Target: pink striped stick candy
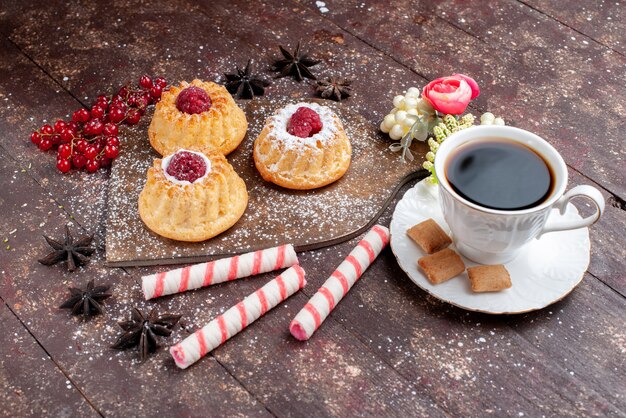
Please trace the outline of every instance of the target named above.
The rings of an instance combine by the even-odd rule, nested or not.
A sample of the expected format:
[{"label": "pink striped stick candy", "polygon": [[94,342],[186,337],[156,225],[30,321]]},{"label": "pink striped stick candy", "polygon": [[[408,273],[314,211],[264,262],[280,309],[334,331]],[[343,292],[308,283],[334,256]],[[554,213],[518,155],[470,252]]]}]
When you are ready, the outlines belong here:
[{"label": "pink striped stick candy", "polygon": [[213,320],[190,336],[170,348],[170,352],[178,367],[185,369],[238,333],[253,322],[303,287],[306,283],[304,270],[298,265],[294,265],[277,277]]},{"label": "pink striped stick candy", "polygon": [[248,253],[232,257],[194,265],[142,277],[142,289],[146,300],[166,295],[183,292],[189,290],[276,270],[298,264],[298,260],[294,248],[291,244],[280,246]]},{"label": "pink striped stick candy", "polygon": [[389,241],[389,231],[385,226],[375,225],[364,237],[326,281],[293,320],[290,325],[290,332],[297,340],[308,340],[330,313],[379,254]]}]

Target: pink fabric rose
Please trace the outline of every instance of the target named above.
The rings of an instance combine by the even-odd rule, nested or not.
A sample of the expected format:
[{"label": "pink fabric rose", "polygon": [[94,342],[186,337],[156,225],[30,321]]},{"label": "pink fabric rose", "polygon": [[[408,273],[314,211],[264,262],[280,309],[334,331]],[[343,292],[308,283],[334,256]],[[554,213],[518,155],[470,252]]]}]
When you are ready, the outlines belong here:
[{"label": "pink fabric rose", "polygon": [[434,109],[441,113],[457,115],[463,113],[471,100],[479,96],[480,91],[477,83],[470,77],[460,74],[453,74],[452,76],[435,79],[425,86],[422,93],[422,97],[432,105]]}]

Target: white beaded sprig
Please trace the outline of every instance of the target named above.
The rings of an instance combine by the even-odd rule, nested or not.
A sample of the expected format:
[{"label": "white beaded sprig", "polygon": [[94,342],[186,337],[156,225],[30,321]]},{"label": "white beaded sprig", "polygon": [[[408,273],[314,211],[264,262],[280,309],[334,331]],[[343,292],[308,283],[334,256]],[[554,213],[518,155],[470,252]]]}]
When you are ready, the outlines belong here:
[{"label": "white beaded sprig", "polygon": [[415,87],[411,87],[402,95],[398,95],[393,98],[393,102],[394,108],[384,118],[380,125],[380,130],[384,133],[389,134],[390,138],[394,140],[399,140],[408,133],[410,129],[420,116],[429,115],[433,114],[434,110],[431,105],[420,97],[421,93],[419,89]]}]

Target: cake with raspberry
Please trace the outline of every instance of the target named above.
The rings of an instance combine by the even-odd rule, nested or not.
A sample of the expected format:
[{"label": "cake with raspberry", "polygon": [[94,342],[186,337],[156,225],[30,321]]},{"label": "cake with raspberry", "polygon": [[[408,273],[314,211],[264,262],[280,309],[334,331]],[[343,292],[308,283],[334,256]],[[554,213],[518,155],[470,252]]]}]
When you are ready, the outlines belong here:
[{"label": "cake with raspberry", "polygon": [[163,92],[160,102],[156,105],[155,112],[148,130],[150,142],[154,149],[162,155],[179,148],[198,147],[209,147],[217,150],[226,155],[236,149],[245,136],[247,129],[247,121],[244,112],[239,108],[230,94],[223,86],[210,82],[204,82],[196,79],[189,83],[184,81],[178,86],[173,86],[167,91]]},{"label": "cake with raspberry", "polygon": [[247,207],[248,195],[244,181],[237,175],[222,153],[212,148],[197,148],[180,149],[167,155],[162,159],[155,159],[153,165],[148,171],[146,184],[140,194],[138,204],[140,217],[148,228],[159,235],[175,240],[193,242],[202,241],[213,237],[228,229],[238,221]]},{"label": "cake with raspberry", "polygon": [[330,108],[316,103],[296,103],[279,109],[273,116],[269,117],[262,131],[255,140],[253,153],[255,164],[263,179],[286,188],[303,190],[317,188],[330,184],[343,176],[350,166],[352,147],[339,118]]}]

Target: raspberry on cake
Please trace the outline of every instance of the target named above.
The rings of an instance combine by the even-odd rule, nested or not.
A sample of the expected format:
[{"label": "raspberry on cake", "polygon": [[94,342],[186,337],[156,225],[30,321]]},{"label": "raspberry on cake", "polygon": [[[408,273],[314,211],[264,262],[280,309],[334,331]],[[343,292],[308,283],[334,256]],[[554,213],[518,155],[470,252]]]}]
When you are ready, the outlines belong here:
[{"label": "raspberry on cake", "polygon": [[246,135],[247,127],[247,121],[244,112],[239,108],[230,94],[224,87],[215,83],[195,80],[189,83],[183,81],[179,86],[173,86],[168,90],[163,92],[160,101],[156,106],[153,118],[148,130],[150,142],[154,149],[162,155],[166,155],[177,149],[197,147],[203,148],[210,147],[226,155],[236,149]]},{"label": "raspberry on cake", "polygon": [[310,137],[320,132],[323,127],[319,114],[312,109],[304,106],[298,108],[294,114],[291,117],[288,123],[287,132],[295,136],[302,138]]},{"label": "raspberry on cake", "polygon": [[352,147],[341,122],[337,115],[328,107],[313,103],[296,103],[280,109],[266,121],[265,127],[256,139],[254,145],[254,160],[258,171],[265,180],[286,188],[304,190],[322,187],[336,181],[344,175],[350,164]]},{"label": "raspberry on cake", "polygon": [[211,99],[207,93],[202,88],[191,86],[182,90],[179,94],[176,100],[176,105],[177,109],[188,114],[199,114],[209,110],[212,104]]},{"label": "raspberry on cake", "polygon": [[165,169],[166,173],[178,180],[192,183],[201,178],[205,177],[208,171],[208,167],[210,163],[204,155],[191,151],[180,150],[169,159],[167,158],[163,160],[167,165]]}]

